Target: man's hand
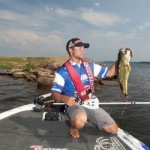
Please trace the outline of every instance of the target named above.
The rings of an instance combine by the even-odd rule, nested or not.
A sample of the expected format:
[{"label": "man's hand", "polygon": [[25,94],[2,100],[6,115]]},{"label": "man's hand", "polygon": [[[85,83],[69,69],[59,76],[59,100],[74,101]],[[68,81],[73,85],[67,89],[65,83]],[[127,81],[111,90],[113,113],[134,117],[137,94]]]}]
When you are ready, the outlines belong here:
[{"label": "man's hand", "polygon": [[74,97],[67,97],[64,99],[64,103],[68,105],[69,106],[76,106],[77,104],[77,102],[76,102]]},{"label": "man's hand", "polygon": [[69,106],[76,106],[77,104],[76,100],[75,102],[75,97],[71,97],[63,95],[59,93],[52,93],[52,98],[57,102],[64,103],[68,105]]}]

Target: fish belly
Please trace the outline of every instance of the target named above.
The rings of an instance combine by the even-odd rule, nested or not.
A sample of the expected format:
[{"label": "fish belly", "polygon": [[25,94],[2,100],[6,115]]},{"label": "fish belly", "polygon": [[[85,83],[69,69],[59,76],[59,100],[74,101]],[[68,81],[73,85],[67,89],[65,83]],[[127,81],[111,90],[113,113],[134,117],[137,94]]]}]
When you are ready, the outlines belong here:
[{"label": "fish belly", "polygon": [[122,93],[125,97],[126,96],[128,95],[128,80],[131,69],[130,64],[128,64],[120,63],[119,68],[119,73],[118,71],[119,75],[118,73],[118,79]]}]

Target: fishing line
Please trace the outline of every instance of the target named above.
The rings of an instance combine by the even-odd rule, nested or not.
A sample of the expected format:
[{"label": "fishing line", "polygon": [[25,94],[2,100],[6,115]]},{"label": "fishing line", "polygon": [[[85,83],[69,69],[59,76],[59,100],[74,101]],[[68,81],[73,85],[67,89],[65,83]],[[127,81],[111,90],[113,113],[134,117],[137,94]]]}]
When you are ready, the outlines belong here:
[{"label": "fishing line", "polygon": [[122,117],[123,116],[126,108],[127,108],[127,104],[126,104],[123,109],[121,113]]}]

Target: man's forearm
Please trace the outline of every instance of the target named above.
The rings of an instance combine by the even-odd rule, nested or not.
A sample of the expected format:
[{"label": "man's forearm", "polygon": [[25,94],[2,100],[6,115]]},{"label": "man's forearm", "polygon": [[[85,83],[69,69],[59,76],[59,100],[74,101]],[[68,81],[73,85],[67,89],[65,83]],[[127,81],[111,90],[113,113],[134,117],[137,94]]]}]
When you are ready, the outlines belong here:
[{"label": "man's forearm", "polygon": [[109,69],[108,74],[107,72],[107,77],[114,77],[116,75],[117,67],[117,60]]},{"label": "man's forearm", "polygon": [[52,97],[56,102],[68,104],[66,105],[71,106],[76,106],[77,104],[74,97],[71,97],[63,95],[59,93],[52,93]]},{"label": "man's forearm", "polygon": [[57,102],[66,103],[66,102],[68,98],[68,97],[59,93],[52,93],[52,98]]}]

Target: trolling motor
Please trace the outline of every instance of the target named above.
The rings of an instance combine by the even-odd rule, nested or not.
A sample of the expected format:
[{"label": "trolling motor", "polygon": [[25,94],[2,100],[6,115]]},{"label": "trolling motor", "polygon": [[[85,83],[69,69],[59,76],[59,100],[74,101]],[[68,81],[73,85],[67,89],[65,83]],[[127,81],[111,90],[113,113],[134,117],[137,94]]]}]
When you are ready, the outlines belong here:
[{"label": "trolling motor", "polygon": [[49,94],[42,95],[38,97],[37,96],[34,100],[34,104],[37,105],[32,109],[35,111],[43,111],[44,117],[43,121],[44,120],[49,121],[55,121],[59,120],[60,113],[64,113],[65,105],[64,103],[60,104],[62,103],[55,103],[51,96],[51,93],[47,93]]},{"label": "trolling motor", "polygon": [[49,103],[54,102],[54,101],[51,96],[51,93],[47,93],[49,94],[46,94],[36,97],[34,101],[34,104],[43,105],[45,105]]},{"label": "trolling motor", "polygon": [[54,101],[53,99],[52,101],[51,94],[52,93],[47,93],[49,94],[46,94],[39,96],[34,99],[34,103],[36,106],[32,109],[35,111],[42,111],[45,106],[50,104],[51,103],[55,102]]}]

